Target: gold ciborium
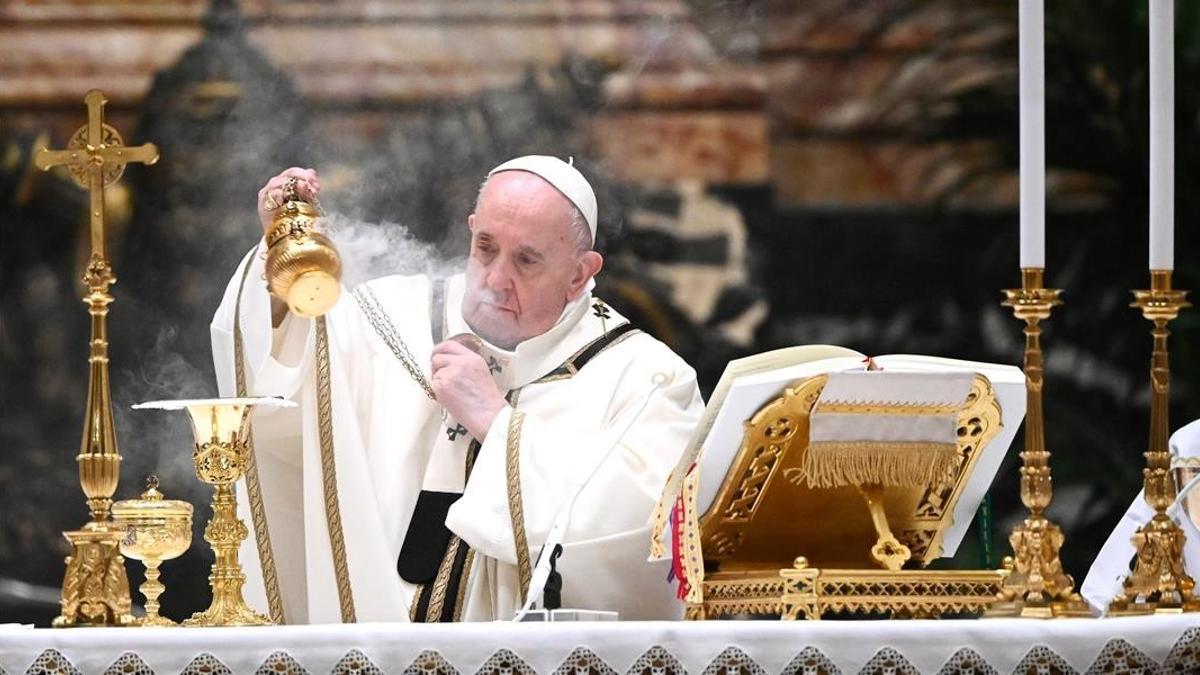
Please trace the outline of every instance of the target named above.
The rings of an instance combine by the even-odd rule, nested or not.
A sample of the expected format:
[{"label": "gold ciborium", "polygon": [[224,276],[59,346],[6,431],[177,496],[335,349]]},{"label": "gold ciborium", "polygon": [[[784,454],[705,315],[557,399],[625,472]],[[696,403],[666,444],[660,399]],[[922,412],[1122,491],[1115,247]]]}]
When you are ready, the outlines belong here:
[{"label": "gold ciborium", "polygon": [[213,514],[205,529],[204,538],[212,547],[216,558],[209,578],[213,597],[209,608],[184,621],[184,626],[227,626],[270,625],[272,620],[248,607],[242,592],[245,576],[238,558],[238,549],[249,533],[246,524],[238,517],[234,483],[242,477],[250,458],[250,418],[255,406],[294,407],[295,403],[279,398],[220,398],[190,400],[149,402],[133,406],[138,409],[188,410],[195,439],[193,454],[195,469],[200,480],[215,487],[211,506]]},{"label": "gold ciborium", "polygon": [[321,214],[316,206],[302,199],[297,193],[293,179],[284,186],[283,203],[277,211],[266,239],[268,249],[265,265],[265,272],[270,292],[276,297],[284,301],[292,312],[304,317],[313,318],[324,315],[336,302],[340,294],[341,259],[331,240],[315,228]]},{"label": "gold ciborium", "polygon": [[138,588],[146,599],[146,615],[134,622],[140,626],[177,626],[175,622],[159,615],[159,597],[166,589],[159,579],[161,562],[181,556],[190,547],[193,508],[190,503],[174,500],[166,500],[159,490],[157,477],[151,475],[147,481],[147,490],[137,499],[119,501],[112,505],[112,516],[125,532],[119,548],[123,555],[142,561],[145,567],[145,582]]}]

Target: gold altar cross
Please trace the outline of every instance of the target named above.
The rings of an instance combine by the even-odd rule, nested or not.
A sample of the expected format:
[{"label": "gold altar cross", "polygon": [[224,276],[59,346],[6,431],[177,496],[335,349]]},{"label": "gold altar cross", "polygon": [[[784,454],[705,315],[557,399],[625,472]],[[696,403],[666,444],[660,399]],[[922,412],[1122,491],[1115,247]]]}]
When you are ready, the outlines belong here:
[{"label": "gold altar cross", "polygon": [[59,165],[67,166],[76,183],[90,191],[89,213],[92,253],[93,257],[106,258],[104,230],[104,187],[119,179],[128,163],[135,162],[153,165],[159,158],[157,147],[152,142],[134,147],[125,146],[119,133],[112,127],[104,123],[104,107],[107,101],[102,91],[93,89],[86,94],[85,101],[88,108],[88,123],[73,134],[64,150],[39,149],[35,157],[35,166],[44,171]]},{"label": "gold altar cross", "polygon": [[66,559],[60,614],[51,624],[56,627],[128,625],[133,622],[131,600],[120,546],[125,530],[110,519],[112,497],[118,485],[120,461],[112,409],[108,360],[107,317],[113,298],[108,289],[116,280],[106,253],[104,222],[104,187],[118,180],[129,162],[152,164],[158,160],[158,149],[152,144],[126,148],[118,131],[104,123],[103,111],[106,99],[100,90],[91,90],[85,95],[89,121],[73,133],[64,150],[39,149],[34,158],[35,166],[44,171],[56,166],[66,166],[76,183],[90,191],[89,209],[91,253],[83,280],[87,287],[83,298],[91,317],[91,338],[89,342],[89,383],[80,450],[76,458],[82,487],[91,515],[91,521],[78,530],[63,532],[73,549]]}]

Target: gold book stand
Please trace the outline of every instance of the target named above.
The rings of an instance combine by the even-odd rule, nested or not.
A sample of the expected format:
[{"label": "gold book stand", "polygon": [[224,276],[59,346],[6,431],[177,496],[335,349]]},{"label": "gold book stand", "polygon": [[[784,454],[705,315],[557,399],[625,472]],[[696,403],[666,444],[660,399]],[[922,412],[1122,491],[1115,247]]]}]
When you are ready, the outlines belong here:
[{"label": "gold book stand", "polygon": [[[920,485],[845,484],[831,488],[810,488],[802,478],[805,456],[809,448],[810,416],[828,377],[821,375],[797,382],[758,410],[746,424],[741,446],[708,510],[691,526],[699,532],[682,534],[685,542],[698,540],[703,559],[703,580],[688,599],[687,618],[706,619],[749,616],[815,620],[832,613],[925,617],[982,613],[996,599],[1007,570],[918,570],[941,555],[943,538],[952,524],[953,512],[986,445],[1001,431],[1001,410],[989,379],[977,374],[966,399],[958,408],[957,458],[941,479]],[[685,485],[685,498],[695,504],[695,473]]]}]

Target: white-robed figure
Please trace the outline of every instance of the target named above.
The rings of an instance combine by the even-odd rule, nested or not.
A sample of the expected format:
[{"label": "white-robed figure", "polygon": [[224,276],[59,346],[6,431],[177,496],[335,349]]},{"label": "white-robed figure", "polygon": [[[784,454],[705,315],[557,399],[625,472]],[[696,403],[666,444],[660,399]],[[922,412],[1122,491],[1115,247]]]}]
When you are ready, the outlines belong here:
[{"label": "white-robed figure", "polygon": [[[293,316],[263,285],[262,243],[244,257],[212,322],[213,353],[222,396],[237,391],[236,355],[243,353],[245,394],[293,398],[298,408],[257,411],[252,427],[260,502],[252,505],[239,489],[239,511],[253,531],[240,552],[247,575],[246,599],[289,622],[505,620],[542,589],[529,590],[531,569],[559,513],[573,503],[560,561],[562,606],[620,611],[622,618],[676,618],[680,612],[663,563],[647,563],[648,520],[654,504],[703,409],[694,371],[682,359],[590,294],[603,258],[594,249],[597,209],[593,191],[578,170],[554,157],[526,156],[501,165],[489,173],[467,223],[472,237],[465,272],[447,279],[390,275],[345,292],[322,321]],[[270,180],[259,194],[259,215],[265,233],[285,183],[312,200],[322,187],[314,170],[293,168]]]},{"label": "white-robed figure", "polygon": [[[1131,569],[1131,563],[1136,554],[1132,538],[1138,529],[1150,521],[1156,512],[1145,500],[1144,491],[1140,491],[1098,553],[1079,591],[1096,613],[1105,614],[1110,603],[1119,592]],[[1185,476],[1186,483],[1178,486],[1180,492],[1168,512],[1184,532],[1183,560],[1185,572],[1194,578],[1200,578],[1200,532],[1195,524],[1200,518],[1200,486],[1195,478],[1200,475],[1200,420],[1196,420],[1176,431],[1170,438],[1171,466],[1176,477]]]}]

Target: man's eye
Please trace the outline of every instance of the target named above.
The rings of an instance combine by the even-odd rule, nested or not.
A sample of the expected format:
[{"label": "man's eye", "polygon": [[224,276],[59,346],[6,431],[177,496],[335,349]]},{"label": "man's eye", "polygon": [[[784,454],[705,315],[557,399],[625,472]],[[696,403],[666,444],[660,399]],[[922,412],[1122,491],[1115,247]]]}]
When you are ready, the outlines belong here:
[{"label": "man's eye", "polygon": [[527,255],[523,255],[519,257],[519,262],[523,265],[528,267],[534,265],[538,260],[532,256]]}]

